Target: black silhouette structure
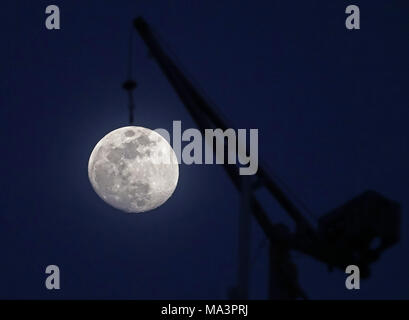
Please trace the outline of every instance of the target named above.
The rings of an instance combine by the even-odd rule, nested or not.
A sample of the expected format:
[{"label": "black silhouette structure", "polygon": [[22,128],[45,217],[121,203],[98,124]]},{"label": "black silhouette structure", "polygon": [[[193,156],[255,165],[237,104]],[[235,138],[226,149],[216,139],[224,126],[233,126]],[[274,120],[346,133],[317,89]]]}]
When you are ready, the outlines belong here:
[{"label": "black silhouette structure", "polygon": [[[241,194],[243,203],[239,223],[239,256],[238,285],[229,292],[229,298],[248,299],[249,237],[250,214],[255,218],[269,241],[269,258],[270,264],[269,287],[269,299],[307,299],[307,295],[300,286],[297,280],[297,269],[289,254],[291,250],[299,251],[327,264],[329,269],[338,268],[344,270],[349,265],[359,265],[362,277],[368,277],[370,273],[370,264],[378,259],[384,250],[398,242],[400,237],[400,208],[399,204],[386,198],[375,191],[367,191],[321,217],[316,228],[312,226],[293,202],[285,193],[277,182],[272,179],[262,165],[255,176],[240,176],[237,165],[224,164],[225,169],[234,185]],[[149,49],[151,54],[174,89],[201,131],[210,128],[219,128],[223,130],[230,128],[227,124],[206,99],[195,87],[163,48],[152,30],[142,17],[133,20],[134,26]],[[266,212],[253,193],[257,188],[266,188],[285,211],[296,222],[296,231],[292,233],[284,224],[272,224]],[[133,103],[132,92],[137,85],[132,79],[128,79],[123,86],[128,92],[130,97],[130,122],[133,123]],[[227,154],[227,145],[224,152]]]}]

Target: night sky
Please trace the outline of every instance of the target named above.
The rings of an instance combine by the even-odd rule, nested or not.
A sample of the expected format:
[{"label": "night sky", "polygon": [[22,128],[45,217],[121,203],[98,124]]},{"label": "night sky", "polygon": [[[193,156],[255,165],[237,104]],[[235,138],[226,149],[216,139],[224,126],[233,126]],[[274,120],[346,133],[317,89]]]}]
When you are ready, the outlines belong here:
[{"label": "night sky", "polygon": [[[146,214],[127,214],[110,207],[97,196],[88,180],[87,165],[92,148],[106,133],[128,124],[127,95],[120,87],[127,75],[128,41],[132,18],[142,15],[177,57],[183,67],[234,128],[259,128],[259,156],[273,174],[279,176],[291,190],[313,213],[311,221],[368,189],[373,189],[402,205],[402,241],[384,253],[372,267],[372,277],[362,281],[360,290],[350,291],[345,288],[345,273],[339,270],[329,273],[325,265],[298,253],[293,254],[302,287],[312,299],[352,299],[409,298],[408,216],[409,193],[409,3],[403,0],[363,1],[295,1],[287,0],[253,1],[164,0],[160,1],[14,1],[1,1],[0,104],[1,174],[0,183],[0,298],[49,299],[224,299],[236,280],[239,196],[220,165],[180,165],[179,183],[174,194],[162,207]],[[134,72],[139,85],[135,93],[137,126],[172,129],[172,120],[182,120],[182,129],[196,126],[136,32],[134,39]],[[268,261],[265,238],[254,222],[252,242],[251,298],[267,298]],[[268,211],[272,221],[290,223],[285,212],[261,190],[257,195]],[[48,291],[44,286],[46,265],[57,264],[61,272],[61,290]],[[351,31],[345,29],[345,7],[350,4],[360,5],[361,30]],[[59,5],[61,13],[61,31],[45,29],[45,8],[51,4]]]}]

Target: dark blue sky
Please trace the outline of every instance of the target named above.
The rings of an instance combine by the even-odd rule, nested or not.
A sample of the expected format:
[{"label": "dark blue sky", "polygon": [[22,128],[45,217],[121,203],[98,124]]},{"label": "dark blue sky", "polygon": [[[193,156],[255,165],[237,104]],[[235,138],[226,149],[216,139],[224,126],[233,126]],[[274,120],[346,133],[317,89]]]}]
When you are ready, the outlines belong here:
[{"label": "dark blue sky", "polygon": [[[0,298],[225,298],[227,290],[236,280],[238,195],[220,166],[180,166],[180,180],[173,197],[164,205],[153,212],[140,215],[126,215],[106,205],[93,191],[87,176],[88,158],[94,146],[107,132],[127,124],[127,98],[120,86],[126,75],[129,29],[133,18],[142,15],[163,38],[184,66],[216,104],[232,125],[242,128],[259,128],[260,157],[274,173],[281,177],[318,217],[367,189],[373,189],[402,204],[402,240],[373,265],[371,279],[361,282],[361,290],[353,292],[344,289],[345,274],[339,270],[328,274],[326,266],[300,254],[294,254],[302,285],[311,298],[409,298],[408,219],[407,214],[409,183],[409,87],[409,4],[405,1],[283,1],[80,1],[8,1],[0,3],[1,63],[0,125],[2,175],[0,181]],[[146,47],[135,33],[135,74],[140,85],[136,92],[136,124],[150,128],[171,128],[173,120],[181,120],[184,129],[195,125],[153,60],[148,57]],[[265,248],[253,251],[252,298],[266,298],[267,262]],[[45,266],[56,263],[61,269],[61,291],[51,293],[44,288]],[[351,3],[361,8],[361,30],[352,32],[345,29],[345,7]],[[61,31],[49,31],[44,27],[46,5],[57,4],[61,11]],[[273,221],[287,221],[284,213],[274,202],[259,193]],[[258,247],[264,236],[254,227],[253,246]]]}]

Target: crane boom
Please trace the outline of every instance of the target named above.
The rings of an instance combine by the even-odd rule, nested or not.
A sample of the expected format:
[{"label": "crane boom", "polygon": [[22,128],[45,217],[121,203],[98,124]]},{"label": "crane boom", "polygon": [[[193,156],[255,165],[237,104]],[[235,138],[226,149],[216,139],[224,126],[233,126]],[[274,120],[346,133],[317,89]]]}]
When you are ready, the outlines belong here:
[{"label": "crane boom", "polygon": [[[164,50],[160,46],[148,24],[140,17],[134,20],[134,25],[152,54],[156,61],[192,117],[202,131],[207,128],[216,127],[225,130],[230,128],[220,116],[215,112],[211,106],[192,84],[186,76],[182,73],[180,69]],[[294,204],[286,195],[274,180],[269,176],[264,168],[259,167],[257,175],[277,201],[296,223],[306,229],[312,230],[311,226]],[[240,188],[238,168],[225,163],[225,169],[236,187]]]}]

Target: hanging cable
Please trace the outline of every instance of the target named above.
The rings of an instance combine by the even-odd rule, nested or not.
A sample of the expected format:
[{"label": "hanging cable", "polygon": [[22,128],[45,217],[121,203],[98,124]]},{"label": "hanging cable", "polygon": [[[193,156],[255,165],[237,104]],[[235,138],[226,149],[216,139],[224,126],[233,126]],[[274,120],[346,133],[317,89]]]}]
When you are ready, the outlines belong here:
[{"label": "hanging cable", "polygon": [[133,29],[131,26],[129,34],[128,53],[128,79],[132,79],[134,74],[133,73]]},{"label": "hanging cable", "polygon": [[128,93],[129,102],[128,106],[129,110],[129,123],[132,125],[134,121],[134,112],[135,106],[134,101],[133,90],[137,87],[137,83],[133,80],[133,28],[130,29],[129,40],[129,50],[128,55],[129,53],[128,62],[128,79],[123,83],[122,88],[126,90]]}]

